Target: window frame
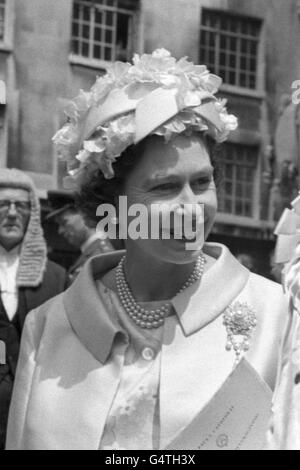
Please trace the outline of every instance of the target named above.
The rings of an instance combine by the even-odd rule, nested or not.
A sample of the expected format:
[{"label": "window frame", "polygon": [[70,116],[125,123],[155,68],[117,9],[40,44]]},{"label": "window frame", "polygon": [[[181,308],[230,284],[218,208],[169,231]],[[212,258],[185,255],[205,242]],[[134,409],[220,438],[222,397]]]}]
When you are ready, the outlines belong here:
[{"label": "window frame", "polygon": [[[251,88],[248,86],[243,86],[239,83],[233,84],[223,79],[223,83],[221,89],[226,92],[242,95],[246,95],[261,98],[265,98],[264,77],[264,55],[265,33],[265,26],[263,18],[261,18],[249,15],[245,15],[229,10],[206,7],[202,7],[201,11],[200,26],[199,30],[198,55],[199,59],[209,68],[211,65],[202,59],[201,37],[202,31],[214,32],[215,28],[203,24],[203,15],[207,12],[214,14],[219,15],[219,23],[222,16],[238,20],[251,20],[260,23],[260,29],[257,38],[256,67],[255,82],[255,88]],[[242,39],[247,38],[240,34],[231,32],[226,35],[226,31],[220,29],[217,35],[218,44],[220,41],[220,35],[225,33],[226,37],[227,38],[232,35],[236,36],[240,43]],[[211,72],[221,76],[223,72],[218,72],[221,66],[219,59],[217,64],[215,59],[216,70]],[[228,71],[228,64],[229,48],[224,49],[226,60],[224,68]],[[220,46],[215,54],[215,58],[220,58]],[[235,67],[235,75],[239,74],[240,70],[240,63],[239,68]],[[207,46],[204,52],[209,53]],[[249,69],[245,73],[250,74]]]},{"label": "window frame", "polygon": [[2,39],[0,39],[0,51],[7,52],[11,52],[13,48],[13,31],[15,4],[15,0],[6,0],[5,3],[5,7],[4,30],[4,34]]},{"label": "window frame", "polygon": [[[73,11],[75,0],[72,1],[71,28],[70,48],[69,59],[70,63],[74,65],[84,66],[89,68],[103,70],[107,70],[111,64],[114,60],[113,58],[111,61],[90,57],[86,57],[82,55],[73,52],[73,44],[72,46],[73,36],[72,31],[74,18]],[[137,0],[137,8],[133,10],[132,19],[133,23],[131,37],[128,38],[132,41],[132,45],[128,54],[129,55],[128,60],[130,60],[132,55],[134,51],[141,52],[142,48],[142,42],[141,38],[142,34],[141,20],[142,4],[141,0]],[[115,7],[107,7],[109,11],[115,11]],[[115,46],[112,42],[111,44],[112,50]],[[86,1],[84,0],[77,0],[83,3]],[[95,31],[91,29],[91,34]],[[89,48],[94,46],[93,43]]]},{"label": "window frame", "polygon": [[[238,214],[231,212],[221,211],[219,208],[218,215],[219,219],[235,221],[239,225],[249,225],[257,226],[260,220],[260,203],[261,167],[260,146],[255,144],[253,145],[248,145],[242,142],[227,141],[229,142],[222,145],[228,145],[236,147],[236,155],[238,152],[238,147],[242,147],[252,149],[256,154],[256,161],[254,165],[248,165],[253,168],[253,192],[251,201],[252,209],[251,213],[249,216]],[[226,189],[225,191],[226,178],[224,173],[226,162],[226,156],[224,151],[224,156],[220,155],[220,165],[222,169],[222,175],[223,177],[221,182],[221,196],[226,197]],[[237,200],[236,193],[236,184],[243,184],[243,180],[237,180],[235,175],[234,180],[227,180],[234,185],[234,191],[229,197],[231,200],[232,207],[234,208]],[[238,165],[235,163],[231,163],[236,167],[240,166],[241,168],[245,168],[245,165]],[[245,202],[245,198],[239,198],[243,202]],[[222,189],[223,185],[224,189]],[[236,169],[235,174],[236,176]]]}]

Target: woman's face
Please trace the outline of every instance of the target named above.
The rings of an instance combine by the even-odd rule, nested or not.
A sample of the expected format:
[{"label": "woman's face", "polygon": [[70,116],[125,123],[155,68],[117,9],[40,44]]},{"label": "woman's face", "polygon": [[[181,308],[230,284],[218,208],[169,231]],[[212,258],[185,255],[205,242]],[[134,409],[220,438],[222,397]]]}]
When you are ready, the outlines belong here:
[{"label": "woman's face", "polygon": [[[124,190],[124,194],[127,198],[128,208],[133,204],[141,204],[146,206],[149,214],[153,204],[183,205],[188,204],[204,204],[204,236],[207,237],[213,225],[217,209],[217,200],[216,189],[213,177],[213,169],[206,145],[200,136],[189,137],[185,136],[178,136],[166,144],[162,138],[154,136],[149,139],[139,162],[127,179]],[[171,235],[171,239],[150,239],[139,239],[126,241],[133,247],[137,248],[162,261],[180,264],[191,262],[199,256],[199,249],[186,250],[186,241],[176,239]]]}]

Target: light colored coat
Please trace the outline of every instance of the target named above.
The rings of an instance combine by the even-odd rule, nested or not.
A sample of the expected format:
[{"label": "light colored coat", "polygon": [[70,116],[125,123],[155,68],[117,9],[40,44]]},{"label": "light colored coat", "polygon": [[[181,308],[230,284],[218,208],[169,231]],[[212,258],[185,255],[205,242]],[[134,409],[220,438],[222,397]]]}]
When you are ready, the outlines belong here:
[{"label": "light colored coat", "polygon": [[[99,278],[118,263],[124,252],[116,252],[99,256],[89,261],[74,283],[67,291],[31,313],[26,322],[21,355],[10,415],[7,444],[7,449],[74,449],[98,449],[105,424],[120,378],[126,346],[118,333],[120,329],[107,315],[96,287],[95,278]],[[227,337],[222,314],[228,305],[235,301],[246,302],[256,310],[258,324],[252,336],[250,351],[246,355],[247,359],[269,386],[273,388],[276,376],[279,344],[287,313],[287,307],[281,286],[251,273],[238,262],[224,246],[216,244],[206,244],[205,251],[218,260],[205,274],[201,282],[196,283],[172,300],[176,314],[167,318],[165,324],[161,360],[160,389],[159,393],[160,407],[161,448],[165,448],[178,433],[188,425],[224,382],[232,370],[235,358],[234,353],[225,350]],[[120,352],[117,361],[111,362],[110,352],[114,340],[118,341]]]}]

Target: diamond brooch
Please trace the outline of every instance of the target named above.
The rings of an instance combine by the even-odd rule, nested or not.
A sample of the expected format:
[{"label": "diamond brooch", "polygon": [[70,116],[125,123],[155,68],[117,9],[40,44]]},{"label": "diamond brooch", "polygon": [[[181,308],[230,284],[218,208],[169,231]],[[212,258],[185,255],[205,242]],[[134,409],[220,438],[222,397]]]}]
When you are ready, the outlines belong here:
[{"label": "diamond brooch", "polygon": [[249,350],[250,344],[250,340],[253,329],[257,326],[257,320],[255,310],[246,303],[236,302],[226,308],[224,315],[223,324],[225,325],[227,333],[227,339],[226,350],[228,351],[235,350],[237,363],[239,361],[243,353]]}]

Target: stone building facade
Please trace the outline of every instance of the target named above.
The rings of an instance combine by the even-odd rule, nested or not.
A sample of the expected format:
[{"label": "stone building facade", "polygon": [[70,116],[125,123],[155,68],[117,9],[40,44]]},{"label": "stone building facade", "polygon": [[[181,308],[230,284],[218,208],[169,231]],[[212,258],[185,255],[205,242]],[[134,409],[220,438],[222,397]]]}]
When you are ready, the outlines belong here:
[{"label": "stone building facade", "polygon": [[[130,60],[134,52],[150,52],[159,46],[168,49],[178,58],[185,55],[196,62],[204,63],[225,80],[220,94],[229,100],[229,110],[239,116],[240,126],[222,150],[223,182],[220,197],[220,209],[212,238],[226,242],[235,251],[252,253],[259,257],[272,249],[275,207],[282,198],[280,164],[290,159],[288,150],[281,143],[291,129],[288,125],[278,132],[282,102],[290,109],[291,124],[294,134],[294,108],[291,102],[292,83],[300,77],[300,6],[298,0],[46,0],[0,0],[0,167],[18,167],[32,175],[41,192],[41,197],[45,199],[49,190],[56,191],[62,188],[63,167],[57,160],[50,139],[64,121],[63,108],[66,100],[75,96],[80,88],[89,89],[98,74],[102,73],[112,60]],[[267,270],[266,266],[260,266],[260,272]],[[279,164],[276,152],[281,155]]]}]

